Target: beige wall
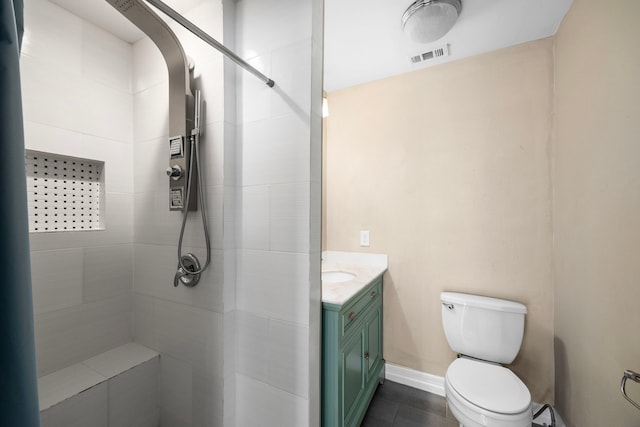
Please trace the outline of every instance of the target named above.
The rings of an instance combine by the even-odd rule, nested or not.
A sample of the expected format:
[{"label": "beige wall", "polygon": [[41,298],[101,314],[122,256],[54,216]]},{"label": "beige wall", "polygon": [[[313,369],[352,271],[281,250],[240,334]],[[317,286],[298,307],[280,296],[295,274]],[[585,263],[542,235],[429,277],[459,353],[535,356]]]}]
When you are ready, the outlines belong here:
[{"label": "beige wall", "polygon": [[[624,369],[640,370],[640,39],[640,3],[636,0],[617,0],[611,3],[592,0],[575,0],[556,37],[556,137],[554,143],[554,226],[556,364],[556,399],[563,416],[571,426],[600,426],[637,427],[640,423],[640,413],[624,400],[617,389]],[[640,384],[630,383],[629,391],[640,400]]]},{"label": "beige wall", "polygon": [[[442,290],[476,293],[520,301],[529,307],[523,349],[513,367],[528,385],[536,402],[553,399],[553,341],[552,318],[550,147],[553,94],[553,40],[547,39],[328,94],[330,115],[326,123],[326,248],[330,250],[363,251],[389,254],[390,268],[384,279],[384,356],[388,362],[441,376],[455,356],[448,346],[442,330],[439,295]],[[359,230],[371,230],[371,247],[362,249],[358,246]]]}]

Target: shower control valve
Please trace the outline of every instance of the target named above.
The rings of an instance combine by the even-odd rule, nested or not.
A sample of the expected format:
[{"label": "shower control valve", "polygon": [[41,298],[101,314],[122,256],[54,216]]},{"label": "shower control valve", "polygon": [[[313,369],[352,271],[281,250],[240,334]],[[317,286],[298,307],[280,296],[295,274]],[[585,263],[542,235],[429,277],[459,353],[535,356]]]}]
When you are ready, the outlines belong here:
[{"label": "shower control valve", "polygon": [[179,180],[184,174],[182,168],[178,165],[173,165],[175,166],[168,167],[166,170],[166,174],[174,180]]}]

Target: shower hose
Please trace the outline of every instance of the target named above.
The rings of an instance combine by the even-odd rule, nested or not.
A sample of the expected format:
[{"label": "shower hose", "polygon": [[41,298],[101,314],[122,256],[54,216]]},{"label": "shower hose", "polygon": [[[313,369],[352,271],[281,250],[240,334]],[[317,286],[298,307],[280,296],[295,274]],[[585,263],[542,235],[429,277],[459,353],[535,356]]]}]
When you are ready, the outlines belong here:
[{"label": "shower hose", "polygon": [[[206,260],[204,265],[198,269],[191,266],[185,266],[183,262],[182,248],[185,229],[189,211],[188,206],[192,188],[192,176],[194,167],[190,167],[188,171],[186,200],[178,244],[178,262],[179,268],[174,279],[174,286],[177,286],[177,281],[186,276],[195,276],[200,274],[206,270],[210,262],[210,240],[208,228],[206,205],[204,195],[199,147],[200,143],[200,124],[201,96],[200,91],[196,91],[195,98],[196,111],[195,120],[195,125],[190,138],[190,164],[194,165],[194,154],[197,175],[198,201],[201,213],[206,249]],[[188,285],[184,280],[183,284]]]}]

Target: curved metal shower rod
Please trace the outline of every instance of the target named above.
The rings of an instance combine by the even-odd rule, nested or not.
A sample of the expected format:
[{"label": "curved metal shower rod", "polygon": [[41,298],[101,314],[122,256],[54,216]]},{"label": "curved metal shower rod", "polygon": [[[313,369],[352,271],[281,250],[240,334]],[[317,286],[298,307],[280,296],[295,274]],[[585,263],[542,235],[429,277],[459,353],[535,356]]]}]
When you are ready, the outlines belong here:
[{"label": "curved metal shower rod", "polygon": [[189,31],[228,57],[234,62],[250,72],[264,82],[267,86],[272,87],[276,84],[274,81],[260,72],[232,51],[220,43],[194,24],[185,18],[176,11],[166,4],[159,0],[145,0],[149,3],[154,6]]}]

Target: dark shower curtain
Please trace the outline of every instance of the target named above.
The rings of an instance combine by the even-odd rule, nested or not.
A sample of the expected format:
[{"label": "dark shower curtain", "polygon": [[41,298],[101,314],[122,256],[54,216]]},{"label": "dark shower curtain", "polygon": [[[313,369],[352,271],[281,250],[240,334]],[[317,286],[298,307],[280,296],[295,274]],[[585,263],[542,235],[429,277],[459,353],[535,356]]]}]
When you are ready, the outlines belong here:
[{"label": "dark shower curtain", "polygon": [[31,282],[24,152],[24,138],[19,68],[19,57],[24,25],[22,0],[1,0],[0,13],[0,224],[1,269],[0,280],[0,425],[10,427],[36,427],[40,425],[37,391]]}]

